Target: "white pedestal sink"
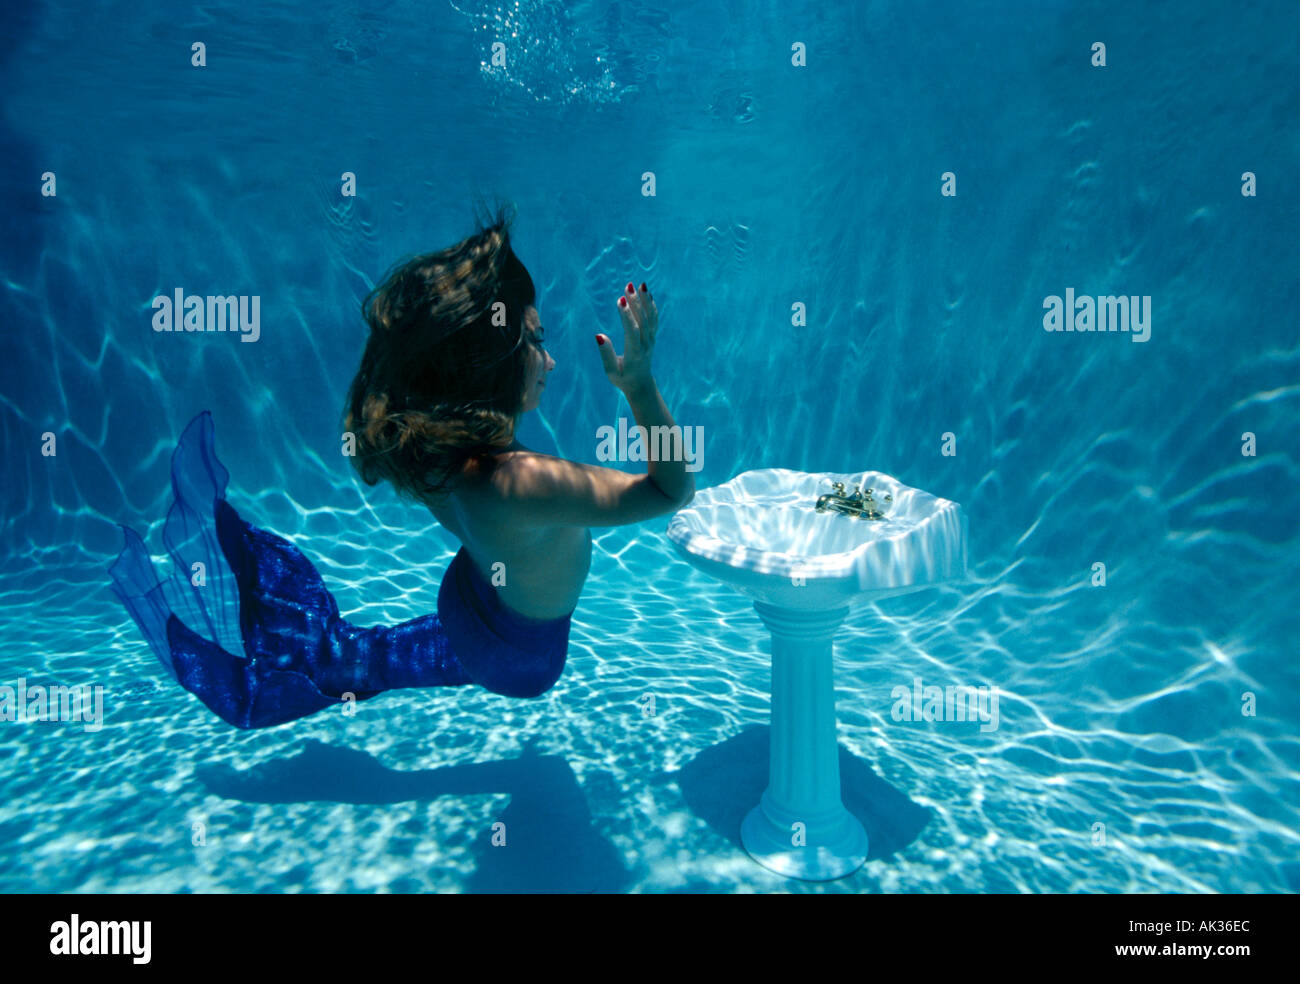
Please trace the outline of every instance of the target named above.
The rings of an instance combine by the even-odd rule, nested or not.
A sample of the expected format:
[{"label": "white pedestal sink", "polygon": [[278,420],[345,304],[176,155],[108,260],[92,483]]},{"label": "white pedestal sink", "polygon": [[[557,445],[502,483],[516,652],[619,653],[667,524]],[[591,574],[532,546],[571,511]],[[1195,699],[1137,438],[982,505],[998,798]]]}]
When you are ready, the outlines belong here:
[{"label": "white pedestal sink", "polygon": [[[852,606],[965,577],[967,520],[959,504],[904,485],[880,472],[812,474],[781,469],[748,470],[724,484],[698,492],[691,504],[674,515],[667,532],[680,554],[694,566],[748,594],[772,638],[770,778],[767,789],[742,824],[741,839],[748,853],[760,864],[783,875],[809,880],[828,880],[850,874],[864,863],[869,846],[863,825],[843,807],[841,798],[833,681],[833,636]],[[885,518],[869,519],[814,509],[819,496],[832,492],[832,483],[842,482],[846,491],[874,489]]]}]

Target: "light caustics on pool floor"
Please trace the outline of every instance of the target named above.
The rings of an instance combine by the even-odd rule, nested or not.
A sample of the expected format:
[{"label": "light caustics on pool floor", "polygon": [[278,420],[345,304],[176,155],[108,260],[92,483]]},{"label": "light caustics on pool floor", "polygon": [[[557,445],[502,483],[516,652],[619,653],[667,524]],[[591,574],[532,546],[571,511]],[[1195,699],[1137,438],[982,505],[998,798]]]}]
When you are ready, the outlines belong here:
[{"label": "light caustics on pool floor", "polygon": [[[738,823],[766,785],[768,661],[764,631],[747,600],[677,562],[662,539],[600,532],[591,577],[575,620],[569,667],[556,689],[538,701],[515,702],[473,690],[399,692],[366,703],[352,720],[326,714],[258,735],[236,733],[171,684],[101,584],[107,556],[2,576],[0,597],[10,640],[3,676],[105,685],[107,712],[103,730],[86,733],[79,724],[31,722],[0,727],[5,786],[0,831],[8,861],[0,882],[5,891],[675,891],[1284,891],[1295,871],[1275,864],[1294,844],[1295,806],[1281,794],[1296,782],[1295,745],[1266,714],[1248,729],[1207,723],[1181,739],[1159,729],[1172,704],[1250,687],[1228,649],[1151,627],[1097,626],[1038,614],[1063,604],[1061,593],[1009,590],[1008,572],[979,568],[964,588],[945,587],[855,611],[837,637],[838,711],[844,800],[870,833],[872,856],[855,876],[823,884],[789,882],[754,865],[738,845]],[[394,535],[387,561],[379,543],[354,571],[322,565],[343,604],[371,601],[349,616],[360,623],[415,617],[434,594],[409,590],[412,573],[435,585],[451,553],[410,567],[411,538]],[[982,730],[978,722],[896,721],[894,687],[995,683],[1000,696],[997,730]],[[335,537],[322,532],[294,539],[311,557],[326,557]],[[1173,654],[1183,665],[1171,682],[1150,667]],[[496,821],[506,823],[508,849],[490,845]],[[1121,638],[1129,676],[1113,664]]]},{"label": "light caustics on pool floor", "polygon": [[[0,723],[0,889],[52,891],[1300,891],[1295,462],[1294,236],[1267,177],[1256,200],[1240,196],[1236,175],[1294,171],[1274,121],[1284,117],[1289,52],[1258,44],[1283,5],[1203,10],[1199,18],[1123,20],[1129,43],[1172,69],[1128,74],[1113,63],[1103,97],[1056,5],[952,15],[952,31],[900,15],[882,26],[872,65],[893,81],[844,109],[844,127],[818,122],[859,74],[860,31],[825,32],[801,88],[766,34],[724,26],[631,3],[627,21],[578,5],[457,2],[439,23],[423,4],[336,12],[322,31],[266,13],[284,57],[243,46],[215,99],[179,89],[165,48],[117,57],[149,30],[107,13],[95,24],[103,43],[71,54],[60,30],[89,16],[54,5],[10,53],[10,132],[32,171],[94,159],[77,190],[19,215],[0,297],[16,315],[0,416],[5,445],[5,556],[0,567],[0,683],[102,684],[108,691],[106,726]],[[591,461],[590,427],[617,421],[586,330],[598,297],[636,270],[665,291],[662,376],[681,398],[677,421],[706,427],[710,484],[749,468],[877,469],[962,504],[971,519],[970,580],[856,610],[835,640],[843,798],[870,833],[871,857],[852,877],[820,885],[782,880],[754,864],[739,846],[739,824],[766,784],[769,655],[750,600],[681,563],[656,524],[600,532],[564,678],[543,700],[519,703],[473,691],[393,693],[364,704],[355,718],[320,716],[257,735],[233,732],[169,682],[108,588],[107,568],[121,545],[112,523],[162,519],[170,447],[195,411],[213,409],[235,504],[254,522],[295,539],[360,624],[425,615],[455,544],[428,519],[340,469],[334,418],[360,346],[357,300],[401,249],[430,248],[466,214],[455,177],[442,190],[428,170],[452,147],[462,176],[490,175],[523,206],[520,231],[566,379],[549,390],[531,445]],[[179,285],[194,293],[264,293],[268,328],[257,345],[158,344],[149,327],[149,298]],[[1151,340],[1043,333],[1041,300],[1068,287],[1159,297]],[[648,107],[664,193],[652,206],[591,151],[612,119]],[[998,722],[897,719],[897,690],[996,687]],[[786,329],[755,333],[789,298],[780,277],[796,257],[825,347]],[[342,149],[358,154],[363,194],[344,200],[318,160]],[[525,40],[500,72],[460,56],[506,28]],[[409,126],[410,79],[464,95],[425,106],[437,126]],[[921,160],[960,159],[962,198],[943,202]],[[32,438],[53,427],[69,454],[37,459]],[[1000,49],[1003,79],[1035,80],[1007,90],[986,74],[989,43]],[[287,93],[285,113],[249,112],[267,90]],[[1211,35],[1222,58],[1177,61]],[[959,434],[960,455],[941,460],[934,440]],[[1242,457],[1242,432],[1259,435],[1259,457]],[[117,101],[107,115],[92,103],[109,83]],[[1223,167],[1244,146],[1267,157]],[[1090,584],[1092,563],[1106,563],[1108,586]],[[508,847],[490,843],[496,821],[507,824]],[[400,154],[374,133],[400,133]]]}]

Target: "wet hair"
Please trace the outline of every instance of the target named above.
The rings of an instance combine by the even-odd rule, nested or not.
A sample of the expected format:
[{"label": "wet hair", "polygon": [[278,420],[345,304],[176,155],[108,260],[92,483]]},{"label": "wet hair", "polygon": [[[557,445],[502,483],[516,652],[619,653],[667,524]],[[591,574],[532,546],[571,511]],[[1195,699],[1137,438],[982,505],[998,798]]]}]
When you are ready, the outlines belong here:
[{"label": "wet hair", "polygon": [[525,309],[536,302],[533,280],[511,249],[509,232],[514,212],[498,207],[494,216],[479,217],[479,231],[453,246],[400,262],[364,300],[361,311],[370,334],[346,401],[343,428],[355,436],[354,466],[368,486],[390,480],[399,494],[422,502],[449,493],[449,481],[470,459],[490,457],[513,443],[516,419],[522,411],[529,349],[524,326]]}]

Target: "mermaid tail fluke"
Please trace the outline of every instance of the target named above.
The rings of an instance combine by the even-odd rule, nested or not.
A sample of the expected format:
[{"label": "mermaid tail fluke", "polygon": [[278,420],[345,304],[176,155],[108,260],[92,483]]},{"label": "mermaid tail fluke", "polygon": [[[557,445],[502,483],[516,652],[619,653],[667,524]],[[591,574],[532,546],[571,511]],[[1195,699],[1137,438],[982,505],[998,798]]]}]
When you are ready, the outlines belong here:
[{"label": "mermaid tail fluke", "polygon": [[137,623],[154,653],[173,678],[177,677],[168,642],[167,620],[171,612],[241,658],[245,653],[240,636],[238,587],[219,547],[213,504],[224,496],[229,474],[216,458],[213,448],[214,430],[210,412],[205,411],[196,416],[185,429],[171,460],[171,479],[174,501],[168,512],[162,537],[173,562],[173,571],[166,579],[158,579],[141,537],[128,527],[121,527],[127,540],[124,549],[110,569],[114,590]]},{"label": "mermaid tail fluke", "polygon": [[448,568],[438,595],[438,611],[394,626],[359,627],[344,620],[313,563],[286,538],[247,523],[223,497],[229,474],[215,457],[212,417],[206,410],[187,425],[172,459],[173,502],[164,527],[164,541],[175,567],[169,578],[157,579],[141,538],[127,527],[125,547],[110,569],[114,589],[167,671],[223,720],[240,728],[266,727],[306,716],[348,698],[363,700],[393,688],[479,684],[504,696],[535,696],[550,688],[564,669],[570,619],[534,620],[507,610],[462,547]]}]

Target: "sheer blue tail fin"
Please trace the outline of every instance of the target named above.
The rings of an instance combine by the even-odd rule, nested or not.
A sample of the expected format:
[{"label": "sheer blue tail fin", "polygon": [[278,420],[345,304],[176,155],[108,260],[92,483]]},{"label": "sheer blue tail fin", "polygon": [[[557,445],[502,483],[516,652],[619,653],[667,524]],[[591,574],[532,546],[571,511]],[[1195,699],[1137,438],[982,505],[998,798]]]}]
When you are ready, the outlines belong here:
[{"label": "sheer blue tail fin", "polygon": [[437,613],[392,626],[358,627],[341,618],[336,602],[313,563],[287,539],[246,522],[224,498],[229,473],[215,457],[212,415],[205,410],[186,427],[171,461],[174,502],[167,515],[163,539],[174,568],[166,579],[158,579],[141,537],[124,526],[125,547],[110,569],[114,590],[169,674],[225,721],[242,728],[273,726],[311,714],[339,702],[345,692],[360,701],[396,687],[468,685],[472,680],[457,660]]},{"label": "sheer blue tail fin", "polygon": [[114,592],[130,613],[162,665],[175,678],[178,674],[171,655],[166,626],[168,614],[174,614],[198,633],[240,658],[246,656],[239,628],[239,599],[237,582],[221,550],[215,519],[215,502],[224,498],[229,474],[216,457],[214,447],[214,428],[210,412],[202,411],[186,427],[171,459],[171,478],[174,500],[164,524],[163,541],[173,563],[168,577],[158,578],[140,535],[124,526],[125,547],[110,569]]}]

